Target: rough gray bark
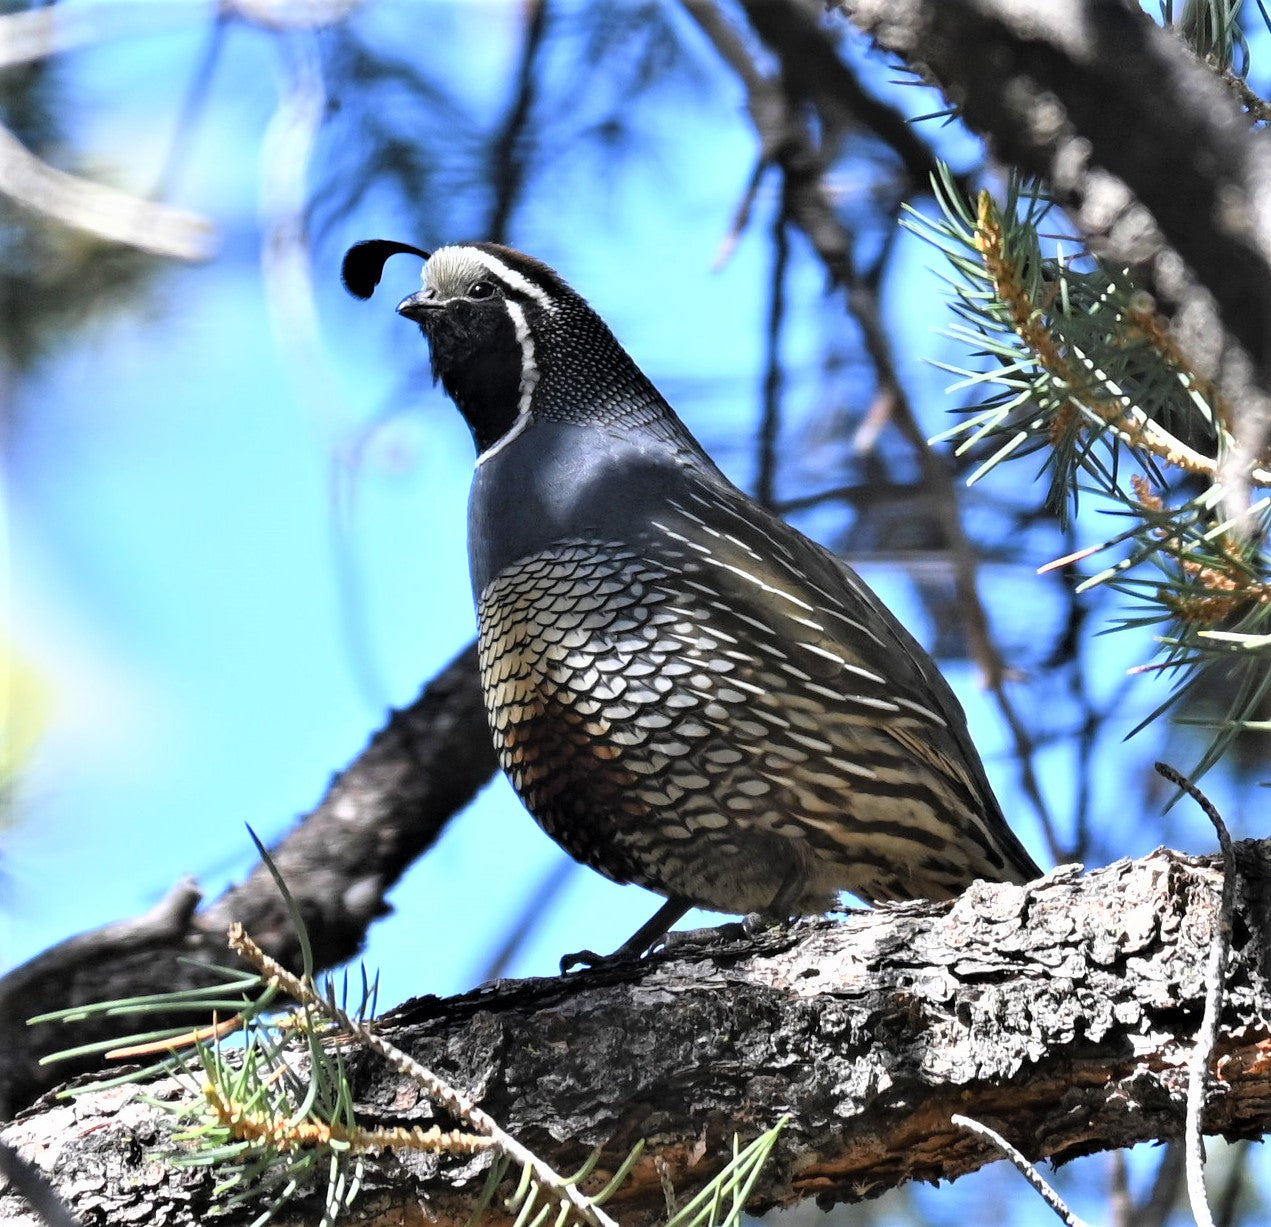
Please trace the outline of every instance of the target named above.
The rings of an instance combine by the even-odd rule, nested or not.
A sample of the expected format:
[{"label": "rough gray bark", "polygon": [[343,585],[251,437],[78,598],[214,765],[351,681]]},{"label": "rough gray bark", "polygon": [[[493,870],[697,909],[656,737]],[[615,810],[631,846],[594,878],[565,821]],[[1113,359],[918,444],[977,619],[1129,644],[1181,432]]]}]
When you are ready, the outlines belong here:
[{"label": "rough gray bark", "polygon": [[[272,850],[273,858],[293,893],[307,927],[318,969],[333,967],[357,955],[369,924],[388,910],[384,896],[409,864],[435,842],[447,821],[470,801],[497,768],[480,693],[474,644],[469,644],[427,687],[412,706],[394,713],[351,766],[334,778],[324,800]],[[75,1005],[196,986],[203,978],[182,958],[233,964],[224,939],[230,922],[238,919],[270,954],[292,970],[300,970],[299,953],[289,916],[271,876],[262,863],[241,883],[199,911],[200,894],[194,882],[179,883],[152,912],[69,939],[0,978],[0,1119],[4,1119],[68,1076],[93,1065],[87,1062],[47,1068],[37,1064],[49,1052],[121,1034],[119,1020],[105,1019],[71,1028],[27,1028],[27,1017]],[[195,1023],[188,1014],[176,1019],[154,1018],[154,1027]]]},{"label": "rough gray bark", "polygon": [[[634,964],[561,978],[502,983],[452,1000],[418,999],[382,1021],[387,1037],[471,1093],[497,1120],[563,1172],[601,1145],[607,1169],[640,1137],[650,1144],[628,1184],[607,1209],[623,1224],[649,1224],[666,1215],[659,1168],[682,1197],[720,1169],[734,1131],[749,1139],[787,1112],[793,1116],[757,1194],[756,1209],[814,1197],[824,1205],[869,1196],[907,1180],[954,1178],[995,1158],[982,1142],[950,1126],[954,1111],[988,1122],[1032,1157],[1064,1160],[1093,1150],[1182,1135],[1187,1058],[1202,1010],[1205,966],[1216,917],[1220,870],[1215,861],[1163,851],[1088,874],[1063,869],[1027,887],[976,885],[952,905],[919,904],[852,915],[846,923],[807,923],[748,942],[689,945]],[[88,1221],[196,1224],[209,1209],[210,1178],[169,1166],[155,1152],[167,1129],[161,1114],[128,1089],[38,1106],[9,1127],[4,1138],[47,1169],[74,1210]],[[1261,1136],[1271,1123],[1271,997],[1268,993],[1271,886],[1271,841],[1238,845],[1239,897],[1223,1021],[1205,1116],[1207,1131],[1234,1138]],[[484,1161],[449,1163],[413,1154],[372,1159],[365,1192],[350,1223],[464,1222],[471,1210]],[[436,1118],[420,1094],[366,1055],[352,1064],[360,1111],[366,1123],[429,1123]],[[11,1194],[0,1190],[0,1222],[33,1223]],[[223,1221],[249,1222],[248,1210]],[[305,1221],[289,1210],[279,1222]]]}]

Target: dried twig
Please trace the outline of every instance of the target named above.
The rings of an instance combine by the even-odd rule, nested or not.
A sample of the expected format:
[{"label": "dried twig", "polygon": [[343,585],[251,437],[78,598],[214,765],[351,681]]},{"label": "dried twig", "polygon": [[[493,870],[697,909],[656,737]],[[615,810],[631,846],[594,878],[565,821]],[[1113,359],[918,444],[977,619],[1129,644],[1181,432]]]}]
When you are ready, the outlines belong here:
[{"label": "dried twig", "polygon": [[749,222],[762,180],[764,172],[769,164],[762,154],[757,160],[728,231],[722,239],[710,266],[712,272],[721,272],[730,260]]},{"label": "dried twig", "polygon": [[1128,1181],[1128,1168],[1125,1151],[1116,1149],[1109,1157],[1109,1207],[1111,1227],[1132,1227],[1135,1221],[1133,1217],[1134,1207]]},{"label": "dried twig", "polygon": [[1175,1205],[1185,1166],[1182,1148],[1177,1141],[1170,1141],[1165,1147],[1150,1186],[1132,1209],[1130,1221],[1133,1227],[1164,1227]]},{"label": "dried twig", "polygon": [[1023,1154],[992,1128],[978,1121],[960,1114],[953,1114],[950,1119],[953,1123],[986,1139],[1009,1160],[1028,1181],[1053,1211],[1070,1227],[1090,1227],[1086,1222],[1070,1210],[1058,1193],[1045,1179],[1038,1170]]},{"label": "dried twig", "polygon": [[482,237],[502,243],[507,241],[510,220],[523,192],[529,164],[527,147],[538,88],[537,70],[548,24],[548,0],[529,0],[525,5],[525,29],[513,97],[499,131],[491,144],[489,157],[490,179],[494,189],[494,198]]},{"label": "dried twig", "polygon": [[1236,879],[1234,851],[1229,833],[1218,810],[1193,782],[1168,764],[1157,762],[1154,767],[1158,773],[1188,793],[1208,816],[1217,833],[1223,857],[1223,875],[1217,923],[1207,960],[1205,1006],[1189,1067],[1185,1137],[1187,1182],[1190,1206],[1198,1227],[1214,1227],[1206,1197],[1203,1174],[1204,1154],[1202,1130],[1207,1083],[1218,1035],[1232,934]]},{"label": "dried twig", "polygon": [[1226,1178],[1216,1201],[1215,1219],[1217,1227],[1234,1227],[1240,1220],[1240,1201],[1249,1179],[1249,1163],[1253,1147],[1247,1142],[1238,1142],[1233,1146]]},{"label": "dried twig", "polygon": [[765,508],[773,508],[776,498],[778,447],[784,379],[781,358],[781,337],[786,315],[786,282],[789,259],[788,219],[783,204],[772,223],[773,261],[770,282],[763,389],[763,407],[758,437],[759,464],[755,487],[755,497]]}]

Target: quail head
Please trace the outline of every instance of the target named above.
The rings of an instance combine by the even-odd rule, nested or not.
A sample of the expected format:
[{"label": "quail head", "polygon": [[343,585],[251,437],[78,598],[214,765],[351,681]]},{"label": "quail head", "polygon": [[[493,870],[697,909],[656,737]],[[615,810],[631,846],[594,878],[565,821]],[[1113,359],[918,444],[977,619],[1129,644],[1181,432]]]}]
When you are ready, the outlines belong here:
[{"label": "quail head", "polygon": [[424,250],[378,239],[352,247],[344,261],[345,285],[369,298],[389,255],[406,251],[426,259],[422,289],[400,302],[397,312],[418,323],[430,347],[432,370],[471,428],[478,455],[469,506],[469,561],[478,619],[481,684],[500,763],[532,816],[569,854],[618,882],[636,882],[666,897],[666,905],[616,953],[641,954],[691,906],[784,918],[828,910],[845,890],[868,902],[952,898],[976,879],[1023,883],[1041,872],[1005,822],[968,733],[964,712],[931,658],[849,566],[747,497],[723,475],[589,305],[553,269],[518,251],[484,242]]}]

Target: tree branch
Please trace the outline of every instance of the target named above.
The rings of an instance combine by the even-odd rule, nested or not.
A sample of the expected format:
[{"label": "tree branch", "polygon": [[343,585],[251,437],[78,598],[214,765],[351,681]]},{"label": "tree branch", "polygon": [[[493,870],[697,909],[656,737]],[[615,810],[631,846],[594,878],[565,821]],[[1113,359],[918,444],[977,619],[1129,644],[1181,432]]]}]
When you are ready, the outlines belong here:
[{"label": "tree branch", "polygon": [[783,67],[783,85],[795,105],[807,99],[815,102],[827,127],[840,115],[891,148],[903,168],[905,184],[897,193],[898,198],[928,193],[939,161],[921,134],[900,111],[870,94],[862,85],[856,73],[842,59],[831,33],[821,24],[807,0],[741,0],[748,22],[767,46],[779,57]]},{"label": "tree branch", "polygon": [[214,232],[211,223],[201,215],[146,199],[55,169],[27,149],[9,129],[0,125],[0,193],[33,212],[89,234],[165,258],[195,262],[210,259],[214,251]]},{"label": "tree branch", "polygon": [[1271,145],[1212,71],[1192,54],[1174,33],[1157,26],[1143,11],[1120,0],[1053,0],[1043,5],[1021,5],[1010,0],[840,0],[838,7],[881,46],[924,70],[942,87],[971,128],[987,136],[1002,159],[1044,180],[1094,250],[1113,265],[1131,267],[1138,284],[1175,309],[1176,339],[1197,370],[1214,381],[1227,404],[1238,407],[1244,428],[1222,475],[1233,514],[1241,508],[1249,487],[1244,472],[1260,453],[1271,421],[1271,216],[1265,206],[1267,182],[1271,182]]},{"label": "tree branch", "polygon": [[[389,910],[384,897],[406,868],[436,841],[448,820],[465,806],[497,768],[479,689],[474,643],[469,645],[431,682],[412,706],[392,714],[359,757],[333,781],[323,801],[271,850],[305,920],[318,969],[333,967],[357,954],[371,922]],[[113,1018],[72,1028],[26,1027],[27,1017],[70,1006],[180,988],[206,982],[184,959],[233,963],[224,938],[231,921],[239,921],[269,954],[293,971],[300,967],[299,951],[287,912],[268,870],[259,864],[246,880],[198,912],[199,891],[193,882],[178,884],[163,903],[142,917],[113,924],[63,942],[0,978],[0,1120],[7,1117],[68,1076],[92,1065],[83,1063],[41,1068],[39,1059],[51,1051],[126,1033],[131,1025]],[[155,1017],[154,1026],[197,1024],[188,1014],[173,1021]]]},{"label": "tree branch", "polygon": [[[750,1139],[787,1112],[793,1116],[758,1189],[753,1211],[815,1197],[823,1205],[868,1197],[908,1180],[952,1179],[994,1159],[994,1149],[951,1122],[956,1113],[987,1123],[1032,1160],[1065,1158],[1183,1133],[1188,1061],[1205,997],[1205,967],[1217,917],[1218,860],[1161,852],[1081,876],[1069,868],[1025,887],[976,885],[952,905],[918,904],[854,914],[846,923],[810,922],[749,941],[684,944],[640,962],[558,978],[502,983],[453,999],[421,998],[380,1021],[379,1032],[452,1083],[556,1170],[573,1170],[599,1145],[598,1188],[638,1137],[649,1144],[631,1179],[605,1208],[622,1224],[653,1223],[665,1215],[664,1172],[681,1200],[722,1167],[734,1132]],[[210,1205],[211,1174],[155,1162],[172,1125],[134,1089],[113,1089],[65,1105],[46,1103],[7,1129],[5,1140],[50,1171],[61,1196],[84,1218],[196,1223]],[[1214,1078],[1206,1102],[1205,1130],[1232,1138],[1257,1136],[1271,1128],[1270,841],[1239,844],[1237,909]],[[405,1154],[369,1158],[358,1222],[398,1222],[408,1206],[432,1223],[462,1223],[479,1195],[486,1161]],[[450,1119],[368,1052],[347,1058],[363,1122],[451,1127]],[[27,1224],[12,1195],[0,1193],[0,1220]],[[161,1099],[190,1091],[165,1082],[147,1089]],[[224,1219],[228,1227],[247,1222],[259,1207],[244,1207]],[[280,1224],[298,1222],[311,1205],[283,1213]]]},{"label": "tree branch", "polygon": [[521,198],[530,167],[531,121],[539,85],[538,68],[548,23],[547,0],[529,0],[525,5],[524,33],[514,91],[501,126],[490,147],[488,177],[493,190],[493,199],[482,237],[492,242],[507,243],[511,217]]}]

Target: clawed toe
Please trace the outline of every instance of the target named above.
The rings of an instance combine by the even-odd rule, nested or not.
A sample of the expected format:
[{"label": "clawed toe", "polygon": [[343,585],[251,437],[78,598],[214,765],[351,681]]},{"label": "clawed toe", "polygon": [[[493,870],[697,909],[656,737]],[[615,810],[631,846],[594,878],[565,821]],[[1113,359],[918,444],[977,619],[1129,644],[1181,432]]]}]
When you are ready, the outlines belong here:
[{"label": "clawed toe", "polygon": [[584,949],[564,956],[559,960],[560,972],[563,976],[575,968],[580,967],[587,969],[593,969],[615,961],[619,956],[615,954],[606,956],[598,954],[590,950]]}]

